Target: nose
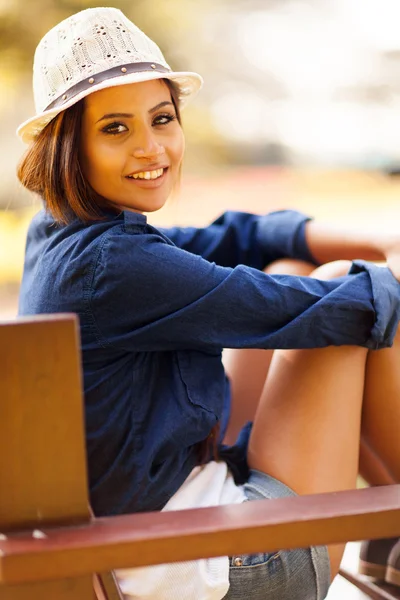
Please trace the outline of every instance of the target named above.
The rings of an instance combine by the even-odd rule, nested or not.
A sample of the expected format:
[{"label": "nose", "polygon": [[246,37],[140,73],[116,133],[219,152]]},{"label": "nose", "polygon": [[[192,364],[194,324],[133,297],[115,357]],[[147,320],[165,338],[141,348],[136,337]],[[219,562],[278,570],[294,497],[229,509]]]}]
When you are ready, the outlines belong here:
[{"label": "nose", "polygon": [[164,146],[158,141],[155,132],[150,129],[142,127],[140,131],[136,131],[136,135],[134,136],[133,155],[136,158],[152,158],[157,157],[161,155],[165,152]]}]

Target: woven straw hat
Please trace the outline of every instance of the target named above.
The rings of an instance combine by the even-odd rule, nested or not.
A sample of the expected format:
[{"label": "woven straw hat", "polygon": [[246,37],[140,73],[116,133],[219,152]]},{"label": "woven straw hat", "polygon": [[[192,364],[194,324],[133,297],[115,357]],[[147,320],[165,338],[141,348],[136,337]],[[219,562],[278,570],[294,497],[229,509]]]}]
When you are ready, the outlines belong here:
[{"label": "woven straw hat", "polygon": [[151,40],[118,9],[114,8],[101,7],[83,10],[61,22],[47,33],[39,43],[35,53],[33,71],[33,87],[36,115],[20,125],[16,131],[25,143],[31,142],[50,121],[58,114],[91,93],[109,87],[163,78],[174,80],[179,85],[179,100],[181,109],[199,90],[203,81],[200,75],[190,72],[173,72],[165,60],[158,46]]}]

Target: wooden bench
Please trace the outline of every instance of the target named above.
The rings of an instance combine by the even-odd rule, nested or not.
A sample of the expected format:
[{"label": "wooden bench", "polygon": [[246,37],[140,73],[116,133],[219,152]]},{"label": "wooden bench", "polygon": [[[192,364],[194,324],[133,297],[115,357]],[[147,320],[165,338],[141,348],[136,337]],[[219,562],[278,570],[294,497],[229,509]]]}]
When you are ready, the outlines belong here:
[{"label": "wooden bench", "polygon": [[400,535],[400,485],[284,499],[259,501],[238,505],[163,513],[136,514],[105,518],[92,518],[89,503],[86,466],[78,322],[74,315],[56,315],[20,319],[0,324],[0,600],[76,600],[99,599],[115,600],[122,597],[112,574],[113,569],[216,556],[264,551]]}]

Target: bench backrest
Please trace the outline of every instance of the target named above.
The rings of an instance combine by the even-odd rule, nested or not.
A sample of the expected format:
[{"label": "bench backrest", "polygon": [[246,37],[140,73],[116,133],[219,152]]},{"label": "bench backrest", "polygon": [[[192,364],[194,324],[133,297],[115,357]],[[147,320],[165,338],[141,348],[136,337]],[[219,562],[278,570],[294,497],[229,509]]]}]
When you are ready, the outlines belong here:
[{"label": "bench backrest", "polygon": [[[82,389],[77,320],[74,315],[56,315],[24,319],[0,324],[0,532],[3,536],[12,531],[30,528],[40,537],[41,528],[53,524],[76,524],[90,521],[83,423]],[[31,585],[29,589],[24,586],[1,587],[1,600],[11,600],[55,598],[59,600],[93,598],[92,576],[86,576],[72,580]]]}]

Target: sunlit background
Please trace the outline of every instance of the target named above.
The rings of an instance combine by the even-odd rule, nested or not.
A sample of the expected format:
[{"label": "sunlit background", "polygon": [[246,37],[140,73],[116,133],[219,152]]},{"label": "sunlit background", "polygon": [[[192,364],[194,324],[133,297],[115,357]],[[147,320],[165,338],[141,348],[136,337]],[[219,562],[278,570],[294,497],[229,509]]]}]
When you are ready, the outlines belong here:
[{"label": "sunlit background", "polygon": [[[400,210],[398,172],[400,168],[400,2],[393,0],[132,0],[113,3],[158,43],[173,68],[199,71],[205,79],[204,89],[183,114],[188,145],[181,196],[149,220],[154,223],[204,224],[227,208],[261,212],[284,207],[296,207],[316,216],[338,222],[357,222],[364,226],[395,229]],[[34,113],[31,85],[31,69],[34,49],[42,35],[63,18],[98,3],[69,0],[0,0],[0,124],[1,128],[0,195],[0,313],[2,317],[15,315],[18,287],[21,275],[26,228],[32,215],[40,206],[40,202],[20,186],[15,175],[16,165],[25,148],[15,135],[16,126]]]}]

